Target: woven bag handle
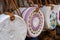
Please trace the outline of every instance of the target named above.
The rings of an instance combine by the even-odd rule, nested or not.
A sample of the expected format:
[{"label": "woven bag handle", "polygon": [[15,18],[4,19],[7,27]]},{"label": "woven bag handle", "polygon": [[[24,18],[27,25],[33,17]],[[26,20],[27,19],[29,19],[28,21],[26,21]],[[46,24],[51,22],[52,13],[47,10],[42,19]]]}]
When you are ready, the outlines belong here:
[{"label": "woven bag handle", "polygon": [[1,0],[0,1],[0,14],[4,13],[3,12],[2,4]]},{"label": "woven bag handle", "polygon": [[35,11],[38,12],[41,6],[42,5],[41,0],[40,0],[40,4],[38,0],[36,0],[38,5],[38,7],[36,7]]},{"label": "woven bag handle", "polygon": [[22,16],[22,15],[19,9],[18,8],[18,4],[17,6],[16,0],[11,0],[11,5],[13,5],[13,7],[17,12],[17,13],[21,18]]},{"label": "woven bag handle", "polygon": [[3,13],[10,16],[10,20],[13,21],[15,18],[14,14],[10,8],[10,5],[9,0],[5,0],[8,8],[8,11]]},{"label": "woven bag handle", "polygon": [[48,6],[51,6],[51,10],[55,9],[54,8],[53,4],[52,6],[53,2],[52,0],[49,0],[50,5]]},{"label": "woven bag handle", "polygon": [[33,0],[28,0],[29,4],[29,6],[31,6],[30,4],[32,4],[32,8],[33,6],[34,8],[34,4]]},{"label": "woven bag handle", "polygon": [[45,0],[45,5],[48,6],[49,5],[47,1],[48,0]]}]

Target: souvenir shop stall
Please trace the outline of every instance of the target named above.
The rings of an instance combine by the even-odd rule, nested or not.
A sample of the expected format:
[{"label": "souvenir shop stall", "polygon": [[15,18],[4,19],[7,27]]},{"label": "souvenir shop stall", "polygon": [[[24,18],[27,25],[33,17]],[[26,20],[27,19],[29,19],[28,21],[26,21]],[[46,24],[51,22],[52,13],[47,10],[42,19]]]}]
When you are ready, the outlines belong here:
[{"label": "souvenir shop stall", "polygon": [[0,0],[0,40],[60,40],[60,0]]}]

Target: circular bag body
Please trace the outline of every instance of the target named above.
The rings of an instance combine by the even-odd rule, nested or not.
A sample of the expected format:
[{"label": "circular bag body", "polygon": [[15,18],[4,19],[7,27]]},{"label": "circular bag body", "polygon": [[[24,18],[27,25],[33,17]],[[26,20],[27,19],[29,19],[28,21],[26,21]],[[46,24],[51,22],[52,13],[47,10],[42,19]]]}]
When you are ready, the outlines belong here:
[{"label": "circular bag body", "polygon": [[56,11],[55,6],[53,10],[52,11],[50,6],[43,6],[43,8],[41,8],[42,13],[43,12],[45,20],[44,18],[45,21],[43,22],[45,22],[44,25],[45,23],[44,27],[45,25],[44,30],[50,29],[48,30],[52,29],[55,29],[56,27],[56,20],[57,22],[56,18],[57,16],[56,15]]},{"label": "circular bag body", "polygon": [[27,29],[25,21],[20,17],[16,15],[15,16],[15,20],[13,21],[10,20],[10,16],[8,15],[1,14],[0,17],[0,40],[25,40],[27,32]]},{"label": "circular bag body", "polygon": [[35,9],[35,7],[30,7],[28,8],[24,11],[22,15],[27,25],[28,29],[28,35],[31,37],[38,37],[36,36],[40,35],[41,31],[42,32],[44,25],[44,18],[43,14],[40,10],[37,12],[35,12],[36,7]]}]

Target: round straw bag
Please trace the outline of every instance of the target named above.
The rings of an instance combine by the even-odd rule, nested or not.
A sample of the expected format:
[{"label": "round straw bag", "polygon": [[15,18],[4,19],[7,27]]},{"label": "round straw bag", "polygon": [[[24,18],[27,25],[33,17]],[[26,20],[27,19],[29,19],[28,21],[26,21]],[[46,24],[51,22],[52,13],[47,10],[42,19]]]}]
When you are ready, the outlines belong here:
[{"label": "round straw bag", "polygon": [[42,12],[40,10],[37,12],[35,12],[36,7],[28,7],[27,9],[21,8],[22,11],[23,9],[22,14],[23,18],[25,21],[27,25],[28,31],[27,35],[30,37],[37,37],[42,31],[44,24],[44,18]]},{"label": "round straw bag", "polygon": [[45,19],[45,30],[50,29],[55,29],[56,25],[56,20],[57,22],[56,17],[56,13],[55,6],[53,10],[51,10],[51,6],[43,6],[41,9],[42,13],[43,12]]},{"label": "round straw bag", "polygon": [[51,29],[55,29],[57,24],[57,7],[54,5],[53,4],[54,8],[55,9],[51,10],[50,19]]},{"label": "round straw bag", "polygon": [[28,29],[28,33],[30,36],[31,37],[36,37],[42,32],[44,24],[44,18],[42,12],[40,10],[37,12],[35,12],[35,9],[37,8],[33,7],[28,7],[30,8],[26,8],[28,9],[24,11],[22,15],[27,25]]},{"label": "round straw bag", "polygon": [[[8,13],[7,11],[8,15],[2,14],[0,16],[0,40],[25,40],[27,32],[27,29],[25,21],[20,17],[17,15],[13,15],[9,12]],[[15,16],[15,18],[12,22],[10,19],[11,19],[11,15],[13,18]]]},{"label": "round straw bag", "polygon": [[0,16],[0,39],[3,40],[18,40],[16,39],[21,40],[25,40],[27,31],[27,28],[25,23],[23,19],[20,17],[16,15],[15,16],[15,20],[13,21],[10,20],[10,16],[9,15],[5,15],[3,14],[1,15]]},{"label": "round straw bag", "polygon": [[41,9],[44,14],[45,18],[45,28],[48,29],[54,29],[56,26],[56,20],[57,22],[56,17],[56,11],[55,10],[51,10],[51,8],[47,6],[46,6]]}]

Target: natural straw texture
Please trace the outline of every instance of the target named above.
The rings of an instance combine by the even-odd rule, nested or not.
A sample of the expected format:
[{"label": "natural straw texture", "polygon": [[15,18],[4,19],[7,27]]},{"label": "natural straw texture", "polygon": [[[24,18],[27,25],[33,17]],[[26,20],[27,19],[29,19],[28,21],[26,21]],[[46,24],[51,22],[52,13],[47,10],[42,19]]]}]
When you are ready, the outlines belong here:
[{"label": "natural straw texture", "polygon": [[11,16],[7,15],[2,14],[1,16],[0,14],[0,32],[1,30],[0,35],[0,39],[3,40],[25,40],[27,32],[27,28],[24,20],[20,17],[16,15],[15,16],[15,20],[14,21],[10,21],[10,17]]}]

